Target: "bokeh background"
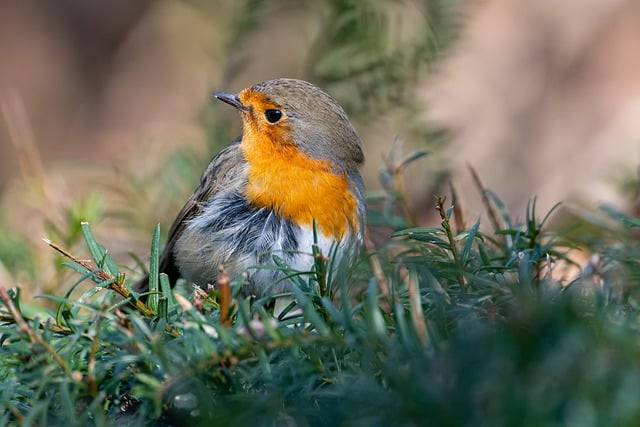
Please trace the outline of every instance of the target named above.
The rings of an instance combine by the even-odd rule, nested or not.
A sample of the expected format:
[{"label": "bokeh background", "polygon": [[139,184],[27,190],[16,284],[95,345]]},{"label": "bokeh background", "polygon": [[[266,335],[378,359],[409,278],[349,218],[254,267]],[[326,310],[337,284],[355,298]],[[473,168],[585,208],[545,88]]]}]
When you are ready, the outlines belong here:
[{"label": "bokeh background", "polygon": [[307,79],[321,86],[345,106],[364,142],[367,159],[364,174],[370,195],[380,191],[379,171],[404,155],[426,148],[431,153],[405,169],[407,189],[420,224],[434,222],[433,194],[448,194],[452,182],[469,222],[483,216],[481,203],[466,166],[473,165],[485,185],[499,195],[513,213],[523,213],[527,201],[537,194],[540,213],[562,200],[567,218],[573,210],[611,203],[633,214],[637,209],[637,166],[640,155],[640,3],[621,0],[533,0],[455,1],[329,0],[325,1],[269,0],[180,1],[114,0],[107,2],[0,0],[0,284],[19,285],[33,293],[51,291],[60,281],[60,259],[40,240],[46,236],[70,248],[81,248],[80,221],[87,221],[120,263],[134,265],[132,254],[144,256],[154,224],[160,222],[166,230],[213,153],[240,133],[240,120],[232,110],[210,100],[214,90],[236,91],[262,80],[284,76]]}]

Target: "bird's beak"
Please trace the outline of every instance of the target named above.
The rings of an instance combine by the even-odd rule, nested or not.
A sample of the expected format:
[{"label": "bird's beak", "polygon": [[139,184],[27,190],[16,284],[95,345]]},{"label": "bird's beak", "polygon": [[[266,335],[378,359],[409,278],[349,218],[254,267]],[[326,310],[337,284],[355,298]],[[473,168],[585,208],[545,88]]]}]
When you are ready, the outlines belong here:
[{"label": "bird's beak", "polygon": [[236,108],[241,111],[246,111],[249,109],[243,105],[239,98],[237,94],[231,94],[223,92],[216,92],[212,94],[216,98]]}]

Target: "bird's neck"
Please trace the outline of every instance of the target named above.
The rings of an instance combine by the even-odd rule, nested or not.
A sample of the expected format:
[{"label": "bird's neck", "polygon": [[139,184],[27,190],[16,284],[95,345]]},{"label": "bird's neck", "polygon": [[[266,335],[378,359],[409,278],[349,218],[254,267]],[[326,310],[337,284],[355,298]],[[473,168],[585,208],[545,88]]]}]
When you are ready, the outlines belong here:
[{"label": "bird's neck", "polygon": [[358,231],[357,201],[350,188],[347,175],[333,172],[329,161],[313,159],[303,153],[294,145],[281,140],[274,143],[270,136],[244,131],[241,148],[249,166],[247,192],[248,200],[255,206],[272,209],[280,216],[300,225],[312,226],[314,218],[318,228],[325,236],[339,239],[345,236],[349,228]]}]

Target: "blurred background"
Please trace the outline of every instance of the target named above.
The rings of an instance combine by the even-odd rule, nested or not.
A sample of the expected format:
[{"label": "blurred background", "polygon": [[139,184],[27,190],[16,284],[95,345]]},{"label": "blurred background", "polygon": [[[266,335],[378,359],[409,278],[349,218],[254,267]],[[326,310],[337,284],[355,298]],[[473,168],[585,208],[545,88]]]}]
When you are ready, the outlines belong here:
[{"label": "blurred background", "polygon": [[107,2],[0,0],[0,285],[24,287],[31,293],[51,292],[60,282],[60,258],[40,240],[45,236],[82,254],[80,221],[89,221],[98,237],[122,264],[135,265],[131,254],[145,255],[153,227],[160,221],[165,231],[190,193],[212,155],[241,132],[240,119],[230,108],[211,101],[211,91],[236,91],[260,81],[278,77],[295,77],[313,81],[335,97],[346,109],[364,141],[367,159],[364,173],[369,195],[381,192],[380,169],[392,168],[416,150],[427,149],[431,154],[410,164],[404,171],[410,200],[420,225],[434,223],[434,194],[449,194],[450,183],[457,189],[460,203],[470,223],[483,215],[479,194],[471,182],[468,165],[474,166],[485,186],[499,195],[513,214],[523,216],[527,201],[537,194],[541,214],[562,200],[567,211],[610,203],[634,214],[637,209],[637,167],[640,156],[640,3],[621,0],[496,0],[492,1],[416,0],[308,0],[182,1],[114,0]]}]

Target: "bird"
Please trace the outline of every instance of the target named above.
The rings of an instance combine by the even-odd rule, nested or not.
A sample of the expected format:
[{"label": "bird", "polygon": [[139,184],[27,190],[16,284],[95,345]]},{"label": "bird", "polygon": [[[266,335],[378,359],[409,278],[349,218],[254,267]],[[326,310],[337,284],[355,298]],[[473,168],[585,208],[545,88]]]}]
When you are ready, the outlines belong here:
[{"label": "bird", "polygon": [[[334,98],[313,84],[299,79],[279,78],[255,84],[237,93],[216,92],[212,96],[236,109],[242,118],[242,135],[212,158],[197,187],[178,214],[169,230],[166,244],[160,256],[159,271],[167,274],[173,286],[179,277],[201,287],[216,284],[221,265],[230,278],[245,277],[240,293],[246,296],[264,296],[290,291],[292,284],[283,269],[276,266],[275,255],[293,270],[309,272],[313,265],[312,244],[317,243],[324,257],[333,254],[333,262],[349,263],[354,261],[363,243],[366,213],[364,184],[360,172],[364,159],[361,140],[344,110]],[[137,292],[148,292],[148,273],[133,286]]]}]

